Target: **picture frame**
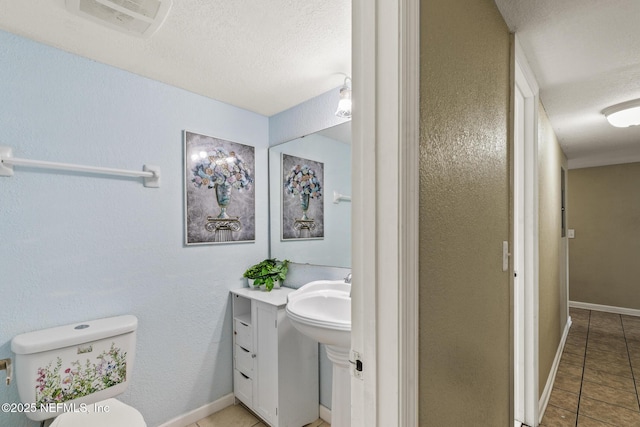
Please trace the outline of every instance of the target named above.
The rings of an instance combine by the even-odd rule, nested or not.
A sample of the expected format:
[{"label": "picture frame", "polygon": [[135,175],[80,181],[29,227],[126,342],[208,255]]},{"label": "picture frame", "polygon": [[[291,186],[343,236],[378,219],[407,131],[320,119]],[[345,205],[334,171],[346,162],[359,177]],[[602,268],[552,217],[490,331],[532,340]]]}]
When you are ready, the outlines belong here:
[{"label": "picture frame", "polygon": [[219,138],[200,134],[185,130],[183,139],[184,143],[184,212],[185,246],[193,245],[255,242],[255,191],[254,187],[255,147]]},{"label": "picture frame", "polygon": [[324,182],[324,163],[283,153],[281,153],[281,162],[282,182],[281,189],[281,240],[319,240],[324,239],[324,200],[323,196]]}]

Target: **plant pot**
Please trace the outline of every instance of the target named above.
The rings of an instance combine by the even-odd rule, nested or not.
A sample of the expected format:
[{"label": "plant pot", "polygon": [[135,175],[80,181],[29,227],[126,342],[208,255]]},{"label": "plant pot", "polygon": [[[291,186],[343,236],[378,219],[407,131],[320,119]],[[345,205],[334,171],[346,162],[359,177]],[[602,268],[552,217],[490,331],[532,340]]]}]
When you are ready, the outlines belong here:
[{"label": "plant pot", "polygon": [[[272,291],[274,289],[279,289],[281,286],[281,281],[276,281],[275,280]],[[260,285],[259,288],[264,291],[268,291],[266,287],[266,285],[262,284],[264,285]]]}]

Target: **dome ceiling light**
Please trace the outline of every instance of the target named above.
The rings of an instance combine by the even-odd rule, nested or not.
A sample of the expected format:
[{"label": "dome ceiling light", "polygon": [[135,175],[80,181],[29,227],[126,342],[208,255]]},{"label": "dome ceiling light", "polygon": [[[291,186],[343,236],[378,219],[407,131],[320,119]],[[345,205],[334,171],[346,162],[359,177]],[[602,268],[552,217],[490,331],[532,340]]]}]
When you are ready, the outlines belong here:
[{"label": "dome ceiling light", "polygon": [[602,113],[607,119],[612,126],[619,127],[627,127],[640,125],[640,99],[629,101],[609,107],[603,110]]}]

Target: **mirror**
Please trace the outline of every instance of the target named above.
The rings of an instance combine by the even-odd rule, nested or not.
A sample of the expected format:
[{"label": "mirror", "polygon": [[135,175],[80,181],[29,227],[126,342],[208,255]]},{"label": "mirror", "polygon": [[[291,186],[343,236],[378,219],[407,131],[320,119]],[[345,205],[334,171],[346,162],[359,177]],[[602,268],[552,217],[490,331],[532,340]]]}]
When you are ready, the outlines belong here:
[{"label": "mirror", "polygon": [[[270,256],[280,259],[287,259],[293,262],[342,267],[351,267],[351,201],[346,199],[351,197],[351,121],[290,141],[269,148]],[[291,169],[299,163],[304,163],[304,159],[309,160],[314,176],[321,178],[321,198],[309,200],[309,220],[314,219],[313,230],[307,229],[305,221],[299,221],[303,218],[302,201],[299,195],[290,193],[285,187],[285,180]],[[345,196],[334,204],[334,192]],[[296,206],[295,213],[290,212],[292,197]]]}]

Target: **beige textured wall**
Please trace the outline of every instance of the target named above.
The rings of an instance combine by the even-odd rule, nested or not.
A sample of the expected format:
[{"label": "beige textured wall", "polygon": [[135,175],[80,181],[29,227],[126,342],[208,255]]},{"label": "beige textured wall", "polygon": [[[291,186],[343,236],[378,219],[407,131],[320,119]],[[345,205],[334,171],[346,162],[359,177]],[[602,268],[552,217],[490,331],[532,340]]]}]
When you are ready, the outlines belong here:
[{"label": "beige textured wall", "polygon": [[421,4],[421,73],[420,204],[420,426],[455,426],[470,425],[509,426],[510,386],[510,298],[508,274],[501,271],[502,241],[509,239],[509,185],[508,140],[510,68],[510,38],[508,29],[492,0],[423,0]]},{"label": "beige textured wall", "polygon": [[567,168],[567,160],[560,146],[544,109],[540,105],[539,110],[538,141],[539,204],[539,389],[540,395],[544,391],[567,319],[566,278],[566,253],[564,247],[567,241],[561,237],[561,167]]},{"label": "beige textured wall", "polygon": [[569,170],[569,228],[575,229],[575,239],[569,239],[570,293],[570,300],[575,301],[635,309],[640,309],[640,214],[640,163],[627,164]]}]

